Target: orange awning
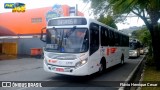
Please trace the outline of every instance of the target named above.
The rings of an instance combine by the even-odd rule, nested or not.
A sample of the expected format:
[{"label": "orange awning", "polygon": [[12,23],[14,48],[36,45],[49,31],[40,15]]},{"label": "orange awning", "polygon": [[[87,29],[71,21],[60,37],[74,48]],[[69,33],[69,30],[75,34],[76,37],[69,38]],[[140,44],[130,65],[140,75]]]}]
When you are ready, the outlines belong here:
[{"label": "orange awning", "polygon": [[8,29],[4,27],[0,26],[0,36],[12,36],[17,35],[15,33]]}]

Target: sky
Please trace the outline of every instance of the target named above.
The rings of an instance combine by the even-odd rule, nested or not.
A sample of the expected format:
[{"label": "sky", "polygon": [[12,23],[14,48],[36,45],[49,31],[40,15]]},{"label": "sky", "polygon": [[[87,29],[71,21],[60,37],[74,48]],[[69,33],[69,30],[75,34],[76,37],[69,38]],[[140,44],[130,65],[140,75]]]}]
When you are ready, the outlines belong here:
[{"label": "sky", "polygon": [[[91,15],[91,17],[89,12],[90,8],[90,4],[83,3],[83,0],[0,0],[0,13],[9,12],[13,11],[10,9],[5,9],[4,7],[4,3],[14,3],[18,2],[26,4],[26,9],[40,8],[45,7],[53,6],[55,4],[59,4],[63,5],[65,4],[71,6],[76,6],[77,3],[78,7],[78,11],[83,12],[81,13],[85,13],[83,14],[87,17],[95,18]],[[127,22],[127,24],[125,23],[126,24],[122,23],[118,23],[115,25],[117,25],[119,30],[127,28],[134,26],[140,26],[144,25],[143,21],[139,18],[138,20],[138,17],[134,17],[130,18],[130,17],[124,22]]]}]

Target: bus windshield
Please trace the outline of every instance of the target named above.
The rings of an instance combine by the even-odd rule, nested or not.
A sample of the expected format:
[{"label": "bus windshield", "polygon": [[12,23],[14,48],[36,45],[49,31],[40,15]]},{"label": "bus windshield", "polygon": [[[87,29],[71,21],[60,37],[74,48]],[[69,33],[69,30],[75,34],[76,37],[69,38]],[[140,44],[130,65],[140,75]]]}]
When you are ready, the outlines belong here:
[{"label": "bus windshield", "polygon": [[89,40],[88,37],[89,37],[88,34],[88,30],[84,28],[56,28],[58,29],[52,28],[54,29],[48,29],[47,32],[46,43],[47,41],[45,49],[47,51],[57,52],[70,53],[78,53],[87,51],[89,46],[87,45],[89,45],[88,40]]},{"label": "bus windshield", "polygon": [[130,42],[129,44],[129,48],[130,50],[134,50],[141,47],[139,45],[138,43]]}]

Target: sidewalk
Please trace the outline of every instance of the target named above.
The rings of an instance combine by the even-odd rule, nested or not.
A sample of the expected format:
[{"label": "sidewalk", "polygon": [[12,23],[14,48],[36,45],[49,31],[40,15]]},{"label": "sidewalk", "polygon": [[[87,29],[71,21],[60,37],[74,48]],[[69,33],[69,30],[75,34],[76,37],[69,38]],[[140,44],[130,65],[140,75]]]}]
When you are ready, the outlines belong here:
[{"label": "sidewalk", "polygon": [[0,75],[5,74],[11,73],[14,72],[19,72],[20,71],[33,69],[38,68],[42,68],[43,66],[42,62],[43,64],[43,59],[29,58],[23,58],[19,59],[7,60],[0,60]]}]

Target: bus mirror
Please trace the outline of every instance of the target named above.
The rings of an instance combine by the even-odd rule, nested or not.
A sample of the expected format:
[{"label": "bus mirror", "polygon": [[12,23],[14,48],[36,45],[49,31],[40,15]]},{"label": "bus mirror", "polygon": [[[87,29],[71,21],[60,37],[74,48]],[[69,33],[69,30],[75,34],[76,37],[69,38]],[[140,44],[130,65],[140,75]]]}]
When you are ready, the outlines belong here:
[{"label": "bus mirror", "polygon": [[40,40],[44,42],[46,42],[46,40],[44,36],[43,30],[47,28],[45,27],[41,29],[41,33]]}]

